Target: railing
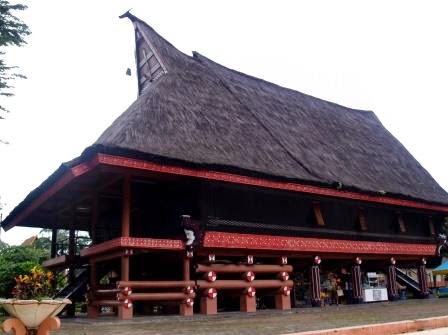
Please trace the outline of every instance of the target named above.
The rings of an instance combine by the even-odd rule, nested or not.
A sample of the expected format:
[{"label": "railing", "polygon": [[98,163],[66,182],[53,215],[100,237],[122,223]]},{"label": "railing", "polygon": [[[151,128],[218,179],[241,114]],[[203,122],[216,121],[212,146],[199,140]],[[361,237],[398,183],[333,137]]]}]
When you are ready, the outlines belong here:
[{"label": "railing", "polygon": [[[409,277],[413,278],[417,283],[418,281],[418,274],[416,270],[414,269],[399,269],[403,272]],[[429,288],[434,286],[434,280],[432,274],[426,272],[426,275]]]},{"label": "railing", "polygon": [[[90,238],[86,236],[76,236],[75,239],[75,255],[79,255],[82,249],[86,248],[90,246],[92,242]],[[55,252],[56,253],[55,257],[59,256],[68,255],[69,255],[69,252],[70,238],[66,238],[62,240],[60,240],[56,243],[56,247]]]}]

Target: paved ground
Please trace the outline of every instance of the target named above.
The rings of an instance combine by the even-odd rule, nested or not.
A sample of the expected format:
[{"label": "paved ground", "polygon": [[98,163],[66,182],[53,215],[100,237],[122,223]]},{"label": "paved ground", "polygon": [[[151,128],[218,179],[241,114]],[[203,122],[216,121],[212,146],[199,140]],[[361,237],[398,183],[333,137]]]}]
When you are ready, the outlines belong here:
[{"label": "paved ground", "polygon": [[[270,310],[260,311],[253,314],[233,313],[222,313],[216,316],[207,317],[198,315],[188,318],[184,318],[177,316],[159,316],[137,317],[132,321],[119,321],[109,317],[91,320],[85,318],[69,319],[62,319],[62,328],[57,334],[64,335],[114,335],[123,334],[144,335],[167,334],[190,335],[212,334],[225,335],[266,335],[283,334],[302,331],[332,328],[424,318],[435,316],[448,315],[448,299],[432,299],[430,300],[413,300],[405,301],[343,306],[339,307],[335,306],[320,308],[302,308],[284,312]],[[419,331],[419,335],[425,334]]]},{"label": "paved ground", "polygon": [[416,332],[411,333],[407,333],[407,335],[447,335],[448,333],[448,328],[440,328],[436,329]]}]

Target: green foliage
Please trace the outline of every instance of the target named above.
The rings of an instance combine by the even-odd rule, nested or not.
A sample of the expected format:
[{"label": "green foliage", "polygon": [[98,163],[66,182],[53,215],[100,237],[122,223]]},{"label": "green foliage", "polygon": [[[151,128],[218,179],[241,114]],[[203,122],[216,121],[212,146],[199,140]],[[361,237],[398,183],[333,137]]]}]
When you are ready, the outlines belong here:
[{"label": "green foliage", "polygon": [[5,248],[8,247],[8,244],[2,241],[0,241],[0,251]]},{"label": "green foliage", "polygon": [[41,264],[45,260],[49,258],[49,250],[35,248],[27,246],[11,246],[0,250],[0,297],[9,297],[15,284],[14,278],[20,275],[25,275],[29,273],[33,267]]},{"label": "green foliage", "polygon": [[55,294],[54,284],[55,276],[51,271],[47,271],[39,266],[35,266],[31,269],[30,274],[20,275],[15,278],[15,285],[12,292],[13,298],[22,300],[29,299],[35,299],[40,300],[46,298],[50,298]]},{"label": "green foliage", "polygon": [[[21,4],[12,4],[7,0],[0,0],[0,49],[9,46],[15,46],[20,47],[26,43],[25,38],[30,34],[30,30],[26,24],[13,14],[16,11],[24,11],[27,7]],[[16,66],[8,66],[4,59],[5,52],[4,49],[0,52],[0,96],[8,97],[13,95],[12,90],[11,81],[17,78],[26,78],[21,74],[16,72]],[[0,112],[7,112],[7,110],[4,106],[0,105]],[[5,118],[0,115],[0,119]]]}]

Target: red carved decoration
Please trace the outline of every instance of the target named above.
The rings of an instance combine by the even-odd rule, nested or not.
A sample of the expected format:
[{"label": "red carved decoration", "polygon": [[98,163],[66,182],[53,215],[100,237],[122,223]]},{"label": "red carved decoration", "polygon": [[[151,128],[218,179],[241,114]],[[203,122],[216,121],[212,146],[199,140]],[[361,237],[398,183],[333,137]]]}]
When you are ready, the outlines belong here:
[{"label": "red carved decoration", "polygon": [[88,257],[101,254],[112,250],[129,248],[134,249],[145,249],[152,250],[156,249],[163,250],[184,250],[185,248],[184,242],[180,240],[161,239],[145,238],[122,237],[104,242],[85,249],[81,251],[81,257]]},{"label": "red carved decoration", "polygon": [[204,238],[203,247],[210,248],[237,249],[264,250],[280,251],[301,252],[335,253],[346,254],[367,254],[390,255],[408,255],[431,256],[435,254],[436,245],[432,244],[399,243],[383,242],[341,240],[310,238],[247,234],[243,234],[223,232],[206,232]]},{"label": "red carved decoration", "polygon": [[204,170],[197,170],[188,168],[157,164],[146,161],[119,156],[115,156],[104,154],[96,154],[89,162],[85,162],[73,167],[43,193],[31,202],[31,204],[27,207],[10,222],[5,228],[7,230],[17,225],[27,217],[37,208],[68,184],[74,179],[88,172],[98,165],[105,165],[150,171],[155,172],[200,178],[202,179],[223,181],[233,183],[276,189],[286,190],[318,195],[343,198],[369,202],[431,210],[435,211],[448,212],[448,206],[438,205],[433,205],[416,201],[399,199],[390,197],[370,195],[355,192],[351,192],[332,189],[295,183],[274,181],[259,178],[244,176],[228,173]]},{"label": "red carved decoration", "polygon": [[98,163],[106,165],[117,166],[150,171],[164,173],[193,177],[211,180],[216,180],[235,183],[277,189],[287,190],[313,194],[372,202],[408,207],[427,209],[437,211],[448,212],[448,206],[438,205],[432,205],[415,201],[398,199],[384,196],[378,196],[332,189],[314,186],[293,183],[272,181],[264,179],[214,171],[200,170],[156,164],[151,162],[118,156],[102,154],[98,154]]}]

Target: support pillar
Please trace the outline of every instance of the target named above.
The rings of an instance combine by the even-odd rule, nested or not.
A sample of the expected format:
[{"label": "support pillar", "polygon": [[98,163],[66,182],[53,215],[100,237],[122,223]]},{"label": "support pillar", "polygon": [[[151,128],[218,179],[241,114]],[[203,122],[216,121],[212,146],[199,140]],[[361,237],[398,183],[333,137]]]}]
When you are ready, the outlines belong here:
[{"label": "support pillar", "polygon": [[208,315],[216,315],[217,313],[217,299],[211,299],[207,297],[201,297],[201,303],[200,308],[201,314]]},{"label": "support pillar", "polygon": [[52,229],[51,244],[51,258],[55,258],[57,254],[57,239],[58,229]]},{"label": "support pillar", "polygon": [[427,274],[426,269],[426,259],[422,258],[420,265],[418,267],[418,272],[417,270],[418,278],[419,282],[420,294],[422,298],[428,298],[430,293],[428,286]]},{"label": "support pillar", "polygon": [[291,299],[290,294],[282,293],[278,294],[276,294],[275,299],[275,308],[281,310],[290,310],[291,308]]},{"label": "support pillar", "polygon": [[[131,174],[126,174],[123,179],[122,196],[122,226],[121,224],[122,232],[121,237],[129,237],[130,235],[131,206]],[[126,252],[125,255],[121,256],[121,281],[129,281],[130,275],[130,256],[131,252]],[[133,319],[133,308],[131,303],[128,307],[123,304],[118,307],[118,318],[122,320]]]},{"label": "support pillar", "polygon": [[122,220],[121,229],[122,227],[121,236],[124,237],[130,237],[130,230],[131,208],[131,176],[128,174],[126,174],[123,179],[122,194]]},{"label": "support pillar", "polygon": [[[72,216],[70,225],[69,236],[69,245],[68,252],[69,268],[68,281],[69,285],[75,285],[76,278],[75,275],[75,265],[74,260],[75,262],[76,248],[76,237],[75,233],[76,219],[76,211],[74,205],[71,210],[71,214]],[[75,317],[76,304],[74,300],[72,304],[68,305],[67,310],[67,316],[71,317]]]},{"label": "support pillar", "polygon": [[[130,253],[126,252],[126,254],[122,256],[121,257],[121,280],[124,281],[129,281],[129,273],[130,267],[129,265],[130,261],[129,257]],[[118,305],[118,318],[122,320],[126,320],[134,318],[133,317],[133,309],[132,304],[130,307],[122,305]]]},{"label": "support pillar", "polygon": [[363,300],[363,292],[362,281],[361,270],[360,266],[362,262],[361,258],[357,257],[355,260],[355,264],[352,266],[351,270],[352,288],[353,288],[352,292],[353,292],[352,296],[354,304],[355,303],[361,303]]},{"label": "support pillar", "polygon": [[321,258],[319,256],[315,256],[314,260],[314,265],[311,266],[310,273],[310,282],[311,302],[312,306],[321,306],[321,291],[320,272],[320,268],[319,266],[321,262]]},{"label": "support pillar", "polygon": [[[194,299],[192,298],[187,298],[185,301],[181,302],[180,306],[179,313],[182,316],[189,316],[193,315],[193,309]],[[192,252],[187,250],[186,253],[183,258],[183,280],[186,281],[190,281],[190,266],[192,254]],[[191,288],[191,291],[194,292],[194,288]]]},{"label": "support pillar", "polygon": [[92,290],[96,287],[97,273],[97,266],[95,262],[90,262],[90,274],[89,289],[90,291],[88,296],[89,298],[89,303],[87,307],[87,314],[88,318],[97,318],[99,315],[99,307],[94,305],[91,305],[93,297]]},{"label": "support pillar", "polygon": [[253,313],[251,312],[256,312],[256,293],[254,288],[250,287],[248,289],[243,292],[240,298],[240,311],[243,312],[248,312]]},{"label": "support pillar", "polygon": [[192,298],[188,298],[188,299],[180,304],[180,309],[179,314],[182,316],[192,316],[193,314],[193,300]]},{"label": "support pillar", "polygon": [[396,265],[396,260],[392,257],[390,260],[390,265],[388,266],[387,279],[388,283],[387,287],[388,291],[388,296],[390,301],[398,300],[399,298],[398,288],[396,278],[396,268],[395,263]]},{"label": "support pillar", "polygon": [[183,280],[185,281],[189,281],[190,279],[190,257],[186,256],[184,256],[183,261]]},{"label": "support pillar", "polygon": [[[281,310],[287,310],[291,309],[291,290],[288,286],[283,286],[275,296],[275,308]],[[285,271],[278,274],[278,278],[283,281],[285,281],[289,280],[289,273]],[[280,264],[285,266],[288,262],[288,261],[286,256],[282,256],[280,260]]]},{"label": "support pillar", "polygon": [[217,314],[217,293],[215,289],[212,288],[207,290],[201,298],[201,304],[200,306],[201,314],[209,315],[213,315]]},{"label": "support pillar", "polygon": [[92,305],[88,305],[87,308],[87,317],[91,319],[93,319],[98,318],[99,314],[99,307],[97,306]]},{"label": "support pillar", "polygon": [[90,237],[93,245],[97,243],[97,230],[98,216],[99,202],[99,198],[97,193],[93,194],[93,198],[91,210],[91,214],[90,233]]}]

